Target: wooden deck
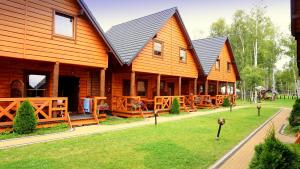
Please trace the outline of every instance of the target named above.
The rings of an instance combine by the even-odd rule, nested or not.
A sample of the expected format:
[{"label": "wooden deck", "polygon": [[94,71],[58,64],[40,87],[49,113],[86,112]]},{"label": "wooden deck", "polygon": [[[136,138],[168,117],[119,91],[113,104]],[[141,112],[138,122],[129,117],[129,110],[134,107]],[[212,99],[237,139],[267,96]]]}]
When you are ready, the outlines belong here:
[{"label": "wooden deck", "polygon": [[35,110],[35,114],[38,120],[39,126],[43,126],[52,125],[56,123],[67,123],[70,127],[78,125],[94,124],[98,124],[100,121],[104,121],[106,118],[106,114],[99,110],[99,106],[106,100],[106,97],[93,97],[93,103],[92,112],[89,114],[70,115],[68,111],[68,98],[64,97],[39,97],[35,98],[0,98],[0,128],[11,128],[13,124],[13,121],[17,111],[23,101],[27,100],[31,103]]}]

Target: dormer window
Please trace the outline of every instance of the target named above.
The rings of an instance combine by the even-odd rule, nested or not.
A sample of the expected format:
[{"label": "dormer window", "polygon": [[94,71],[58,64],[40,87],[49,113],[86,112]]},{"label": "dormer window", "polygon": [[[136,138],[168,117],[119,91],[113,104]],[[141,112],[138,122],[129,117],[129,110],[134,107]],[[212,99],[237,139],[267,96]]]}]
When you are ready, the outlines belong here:
[{"label": "dormer window", "polygon": [[216,67],[216,70],[220,70],[220,59],[217,59],[215,67]]},{"label": "dormer window", "polygon": [[180,54],[179,59],[181,63],[186,63],[187,54],[186,53],[186,49],[180,48]]},{"label": "dormer window", "polygon": [[162,55],[163,43],[159,41],[154,41],[153,44],[153,52],[154,56],[161,57]]},{"label": "dormer window", "polygon": [[55,12],[54,17],[54,34],[57,35],[69,38],[74,38],[74,17],[63,13],[57,12]]}]

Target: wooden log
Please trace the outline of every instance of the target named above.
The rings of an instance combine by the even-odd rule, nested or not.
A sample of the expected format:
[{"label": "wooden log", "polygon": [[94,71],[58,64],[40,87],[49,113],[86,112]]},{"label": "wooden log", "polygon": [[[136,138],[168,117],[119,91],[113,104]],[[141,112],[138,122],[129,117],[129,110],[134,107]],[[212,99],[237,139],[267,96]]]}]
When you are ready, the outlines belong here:
[{"label": "wooden log", "polygon": [[206,78],[205,83],[205,95],[208,95],[208,80]]},{"label": "wooden log", "polygon": [[157,87],[156,96],[160,96],[160,86],[161,80],[161,76],[159,73],[157,76]]},{"label": "wooden log", "polygon": [[130,87],[130,96],[135,96],[135,87],[136,89],[135,84],[135,72],[133,72],[135,71],[131,72]]},{"label": "wooden log", "polygon": [[105,97],[105,69],[101,69],[100,72],[100,97]]},{"label": "wooden log", "polygon": [[181,75],[178,80],[178,95],[181,96],[181,94],[182,82],[181,78],[182,80]]},{"label": "wooden log", "polygon": [[219,81],[217,81],[216,88],[216,95],[219,95]]},{"label": "wooden log", "polygon": [[58,93],[59,77],[59,62],[57,62],[54,64],[53,75],[53,80],[52,93],[52,97],[58,97]]},{"label": "wooden log", "polygon": [[195,78],[194,81],[194,95],[197,95],[197,80],[199,79]]}]

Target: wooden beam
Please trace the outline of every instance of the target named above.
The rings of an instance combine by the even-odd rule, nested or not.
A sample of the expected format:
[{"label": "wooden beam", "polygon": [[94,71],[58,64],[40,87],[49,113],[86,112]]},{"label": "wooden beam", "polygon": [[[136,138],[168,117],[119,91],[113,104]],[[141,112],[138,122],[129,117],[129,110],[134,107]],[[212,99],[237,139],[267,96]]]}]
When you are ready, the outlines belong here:
[{"label": "wooden beam", "polygon": [[58,93],[59,81],[59,62],[56,62],[54,65],[53,71],[52,74],[53,83],[52,88],[52,97],[58,97]]},{"label": "wooden beam", "polygon": [[194,95],[197,95],[197,83],[198,79],[196,77],[194,80]]},{"label": "wooden beam", "polygon": [[181,75],[178,80],[178,86],[179,84],[178,89],[178,95],[181,96],[181,91],[182,83],[181,78],[182,80]]},{"label": "wooden beam", "polygon": [[228,82],[226,82],[225,93],[227,96],[228,92]]},{"label": "wooden beam", "polygon": [[135,71],[131,72],[130,87],[130,96],[135,96],[135,88],[136,90],[135,83],[135,72],[133,72]]},{"label": "wooden beam", "polygon": [[160,86],[161,80],[161,76],[159,73],[157,76],[157,89],[156,96],[160,96]]},{"label": "wooden beam", "polygon": [[208,88],[209,84],[208,86],[208,80],[206,78],[205,83],[205,95],[208,95]]},{"label": "wooden beam", "polygon": [[216,95],[220,94],[219,93],[219,81],[217,81],[216,90]]},{"label": "wooden beam", "polygon": [[237,94],[236,93],[236,82],[233,82],[233,95]]},{"label": "wooden beam", "polygon": [[100,72],[100,97],[105,97],[105,69],[101,69]]}]

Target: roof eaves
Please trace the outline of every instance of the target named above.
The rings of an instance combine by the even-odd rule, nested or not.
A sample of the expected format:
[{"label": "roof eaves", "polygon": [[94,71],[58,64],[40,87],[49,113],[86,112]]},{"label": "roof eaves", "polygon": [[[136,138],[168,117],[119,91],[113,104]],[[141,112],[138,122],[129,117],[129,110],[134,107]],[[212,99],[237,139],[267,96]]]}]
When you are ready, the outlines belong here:
[{"label": "roof eaves", "polygon": [[103,39],[111,51],[117,59],[120,64],[123,65],[123,61],[122,60],[119,56],[117,52],[114,48],[112,44],[111,44],[109,40],[104,33],[104,32],[96,20],[92,13],[89,9],[88,7],[83,0],[77,0],[78,3],[85,13],[99,34]]}]

